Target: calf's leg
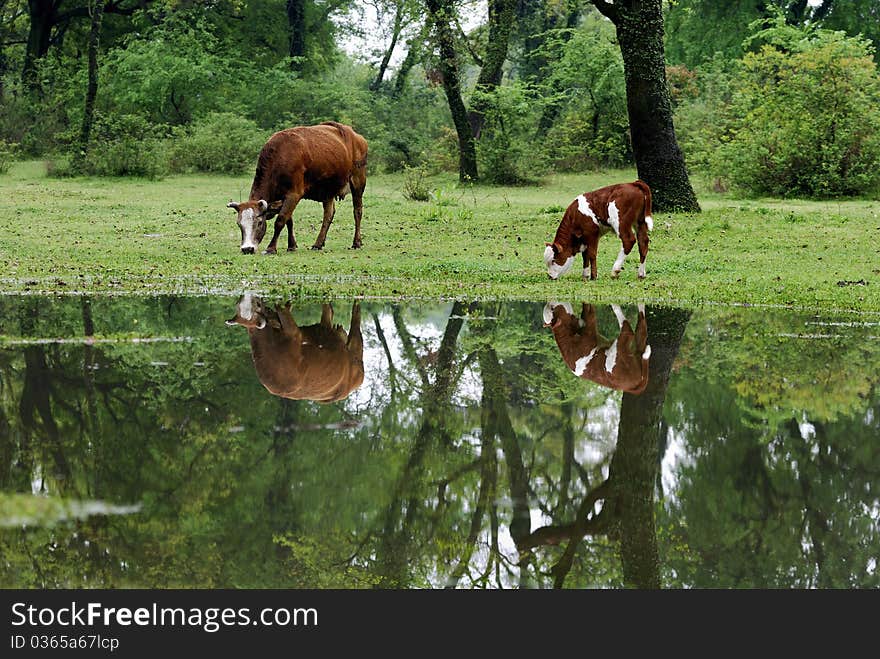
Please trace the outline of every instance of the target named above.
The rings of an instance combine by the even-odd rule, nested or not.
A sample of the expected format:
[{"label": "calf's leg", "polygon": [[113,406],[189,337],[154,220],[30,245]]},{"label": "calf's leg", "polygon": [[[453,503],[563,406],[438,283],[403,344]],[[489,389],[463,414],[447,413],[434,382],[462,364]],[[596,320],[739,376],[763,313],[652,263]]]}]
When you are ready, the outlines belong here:
[{"label": "calf's leg", "polygon": [[636,239],[630,227],[625,229],[621,226],[621,237],[622,247],[614,264],[612,270],[612,277],[617,278],[623,268],[626,256],[629,254],[636,243]]},{"label": "calf's leg", "polygon": [[646,223],[643,222],[639,224],[638,231],[638,240],[640,259],[640,264],[638,270],[638,278],[643,280],[646,276],[645,263],[648,250],[649,241],[648,228]]}]

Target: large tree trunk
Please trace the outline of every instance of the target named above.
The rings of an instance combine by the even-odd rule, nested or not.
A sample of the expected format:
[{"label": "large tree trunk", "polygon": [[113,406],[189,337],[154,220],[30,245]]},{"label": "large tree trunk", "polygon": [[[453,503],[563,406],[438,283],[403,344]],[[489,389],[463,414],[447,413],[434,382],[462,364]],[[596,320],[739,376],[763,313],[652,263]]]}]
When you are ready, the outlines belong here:
[{"label": "large tree trunk", "polygon": [[22,74],[22,82],[26,90],[31,91],[37,89],[37,62],[48,53],[50,42],[51,32],[54,25],[57,9],[54,0],[28,0],[29,28]]},{"label": "large tree trunk", "polygon": [[287,0],[286,6],[286,10],[288,22],[289,46],[289,55],[292,59],[291,66],[294,71],[302,71],[303,67],[303,61],[302,59],[305,55],[305,39],[306,27],[305,0]]},{"label": "large tree trunk", "polygon": [[475,142],[468,118],[468,114],[462,98],[454,36],[450,23],[454,9],[450,0],[427,0],[427,6],[434,25],[439,52],[439,67],[443,80],[444,89],[459,141],[459,175],[462,182],[474,181],[478,179]]},{"label": "large tree trunk", "polygon": [[649,366],[650,377],[645,391],[639,395],[623,393],[618,433],[618,442],[609,470],[609,479],[614,489],[615,520],[619,534],[621,562],[625,586],[637,588],[660,588],[659,556],[656,533],[654,493],[658,466],[659,433],[662,427],[661,418],[672,367],[691,313],[686,311],[671,309],[648,312],[647,322],[652,350]]},{"label": "large tree trunk", "polygon": [[485,120],[485,113],[488,108],[488,104],[485,95],[490,94],[501,82],[503,64],[507,56],[510,37],[515,15],[516,0],[489,0],[488,6],[489,26],[488,44],[476,86],[476,92],[468,118],[474,138],[479,140]]},{"label": "large tree trunk", "polygon": [[74,157],[74,169],[80,169],[84,163],[89,147],[90,137],[94,116],[94,109],[98,86],[98,52],[102,20],[104,12],[104,4],[99,0],[94,0],[90,7],[91,15],[91,22],[88,49],[88,80],[84,108],[84,112],[79,141],[79,147]]},{"label": "large tree trunk", "polygon": [[666,79],[661,0],[632,0],[610,4],[605,0],[592,0],[594,5],[615,24],[624,65],[628,112],[633,149],[639,176],[652,187],[654,210],[700,211],[699,205],[689,179],[684,160],[675,136],[672,107]]}]

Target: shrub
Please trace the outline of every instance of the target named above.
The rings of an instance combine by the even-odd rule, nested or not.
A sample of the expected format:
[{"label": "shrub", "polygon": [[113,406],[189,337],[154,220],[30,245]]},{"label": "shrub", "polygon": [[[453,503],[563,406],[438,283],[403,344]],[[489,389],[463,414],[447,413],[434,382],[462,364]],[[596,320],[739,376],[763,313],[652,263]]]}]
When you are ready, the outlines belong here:
[{"label": "shrub", "polygon": [[716,172],[727,176],[733,184],[749,193],[782,196],[832,197],[863,194],[876,189],[880,181],[880,81],[869,43],[859,38],[847,38],[841,33],[818,31],[796,44],[791,52],[768,45],[744,57],[732,100],[733,125],[730,136],[717,152],[713,165]]},{"label": "shrub", "polygon": [[18,150],[18,145],[14,144],[10,144],[1,139],[0,140],[0,174],[4,174],[8,172],[14,160]]},{"label": "shrub", "polygon": [[414,167],[405,166],[404,171],[403,194],[405,198],[414,201],[428,201],[430,198],[430,191],[426,183],[427,169],[425,165]]},{"label": "shrub", "polygon": [[520,84],[499,87],[489,94],[480,94],[475,91],[472,103],[477,102],[482,106],[485,120],[481,136],[477,143],[478,170],[482,180],[489,183],[514,185],[532,182],[542,169],[540,158],[531,139],[533,113],[537,100],[532,90]]},{"label": "shrub", "polygon": [[195,122],[190,128],[178,128],[173,131],[169,152],[169,166],[172,172],[181,172],[192,171],[229,174],[238,174],[254,167],[260,150],[268,137],[267,131],[262,130],[252,121],[232,113],[212,113]]},{"label": "shrub", "polygon": [[[120,115],[111,117],[103,116],[96,117],[92,133],[91,143],[80,173],[102,176],[141,176],[151,178],[159,177],[167,171],[165,147],[163,139],[166,131],[166,126],[155,126],[149,123],[142,117],[135,115]],[[60,166],[55,169],[54,175],[70,174],[65,167]]]}]

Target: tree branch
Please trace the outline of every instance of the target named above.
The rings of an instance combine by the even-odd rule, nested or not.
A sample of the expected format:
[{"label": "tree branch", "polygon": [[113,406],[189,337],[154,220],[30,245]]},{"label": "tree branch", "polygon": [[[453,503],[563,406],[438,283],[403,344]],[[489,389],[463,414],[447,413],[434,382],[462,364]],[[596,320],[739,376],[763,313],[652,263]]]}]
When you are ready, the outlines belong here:
[{"label": "tree branch", "polygon": [[599,12],[616,24],[619,16],[617,8],[615,5],[610,3],[606,0],[591,0],[592,4],[596,7]]}]

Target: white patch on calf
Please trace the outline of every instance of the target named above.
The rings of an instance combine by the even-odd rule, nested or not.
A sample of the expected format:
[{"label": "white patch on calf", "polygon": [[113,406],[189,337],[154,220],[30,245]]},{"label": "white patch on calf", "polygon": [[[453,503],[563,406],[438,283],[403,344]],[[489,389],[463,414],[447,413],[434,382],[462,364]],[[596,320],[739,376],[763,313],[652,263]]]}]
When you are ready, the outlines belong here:
[{"label": "white patch on calf", "polygon": [[645,278],[646,276],[645,262],[641,262],[639,265],[638,272],[638,277],[641,278]]},{"label": "white patch on calf", "polygon": [[601,226],[599,221],[586,198],[585,195],[582,194],[577,197],[578,211],[583,215],[592,219],[592,220],[597,227]]},{"label": "white patch on calf", "polygon": [[649,232],[653,230],[653,220],[652,216],[646,214],[645,218],[645,222],[647,226]]},{"label": "white patch on calf", "polygon": [[619,210],[616,205],[616,202],[612,201],[608,206],[608,221],[611,226],[614,230],[617,235],[620,236],[620,229]]},{"label": "white patch on calf", "polygon": [[617,319],[620,328],[622,327],[624,322],[626,318],[620,306],[616,305],[612,305],[612,309]]},{"label": "white patch on calf", "polygon": [[605,370],[609,373],[611,373],[616,363],[617,353],[617,340],[615,340],[606,352],[605,366]]},{"label": "white patch on calf", "polygon": [[254,226],[255,222],[254,209],[248,208],[241,212],[240,223],[243,231],[243,235],[241,247],[246,248],[250,247],[256,249],[257,246],[254,239]]},{"label": "white patch on calf", "polygon": [[638,313],[641,315],[644,315],[646,311],[645,305],[642,303],[637,305],[638,309]]},{"label": "white patch on calf", "polygon": [[571,268],[574,261],[574,256],[568,258],[564,264],[560,266],[551,260],[548,266],[548,274],[554,280],[565,274]]},{"label": "white patch on calf", "polygon": [[573,309],[570,303],[548,302],[545,306],[542,313],[544,324],[551,325],[553,318],[553,310],[558,306],[562,306],[568,314],[573,315]]},{"label": "white patch on calf", "polygon": [[254,315],[253,306],[253,295],[250,293],[245,293],[238,305],[238,315],[244,320],[248,321],[252,320]]},{"label": "white patch on calf", "polygon": [[543,258],[545,266],[549,267],[555,255],[554,251],[552,247],[548,245],[544,251]]},{"label": "white patch on calf", "polygon": [[577,377],[581,377],[585,371],[588,365],[595,355],[597,351],[597,348],[593,348],[589,354],[585,356],[580,358],[576,361],[575,366],[572,371]]},{"label": "white patch on calf", "polygon": [[590,267],[585,267],[583,270],[582,278],[586,280],[590,279],[591,277],[591,271]]},{"label": "white patch on calf", "polygon": [[615,262],[612,269],[612,273],[616,276],[622,270],[626,256],[625,250],[622,247]]},{"label": "white patch on calf", "polygon": [[646,347],[642,355],[642,360],[646,361],[650,359],[651,353],[651,349],[650,345],[646,345]]}]

